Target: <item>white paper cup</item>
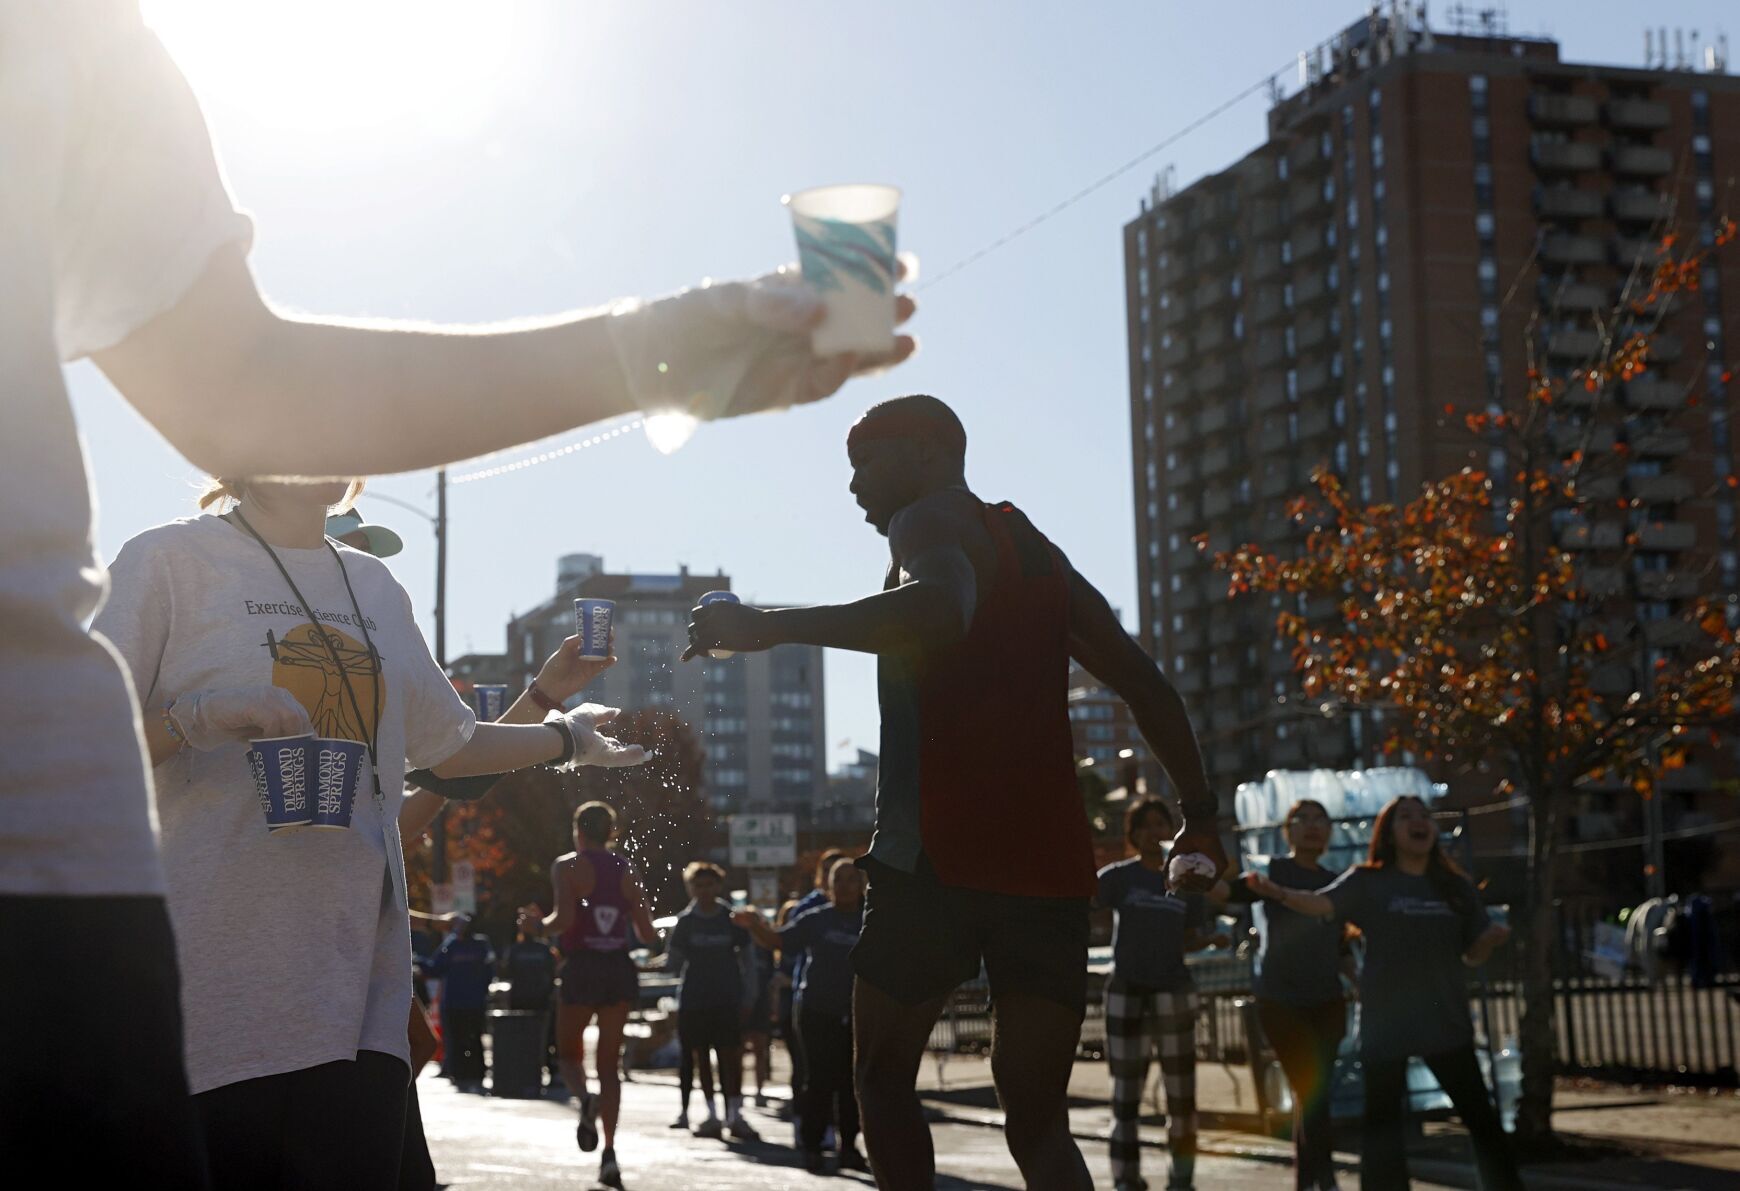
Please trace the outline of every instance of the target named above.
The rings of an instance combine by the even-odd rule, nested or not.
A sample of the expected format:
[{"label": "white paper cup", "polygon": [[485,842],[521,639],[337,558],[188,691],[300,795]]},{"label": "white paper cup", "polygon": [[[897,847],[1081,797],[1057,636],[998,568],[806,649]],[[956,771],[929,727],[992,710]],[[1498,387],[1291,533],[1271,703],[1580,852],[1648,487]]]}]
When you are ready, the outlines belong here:
[{"label": "white paper cup", "polygon": [[[706,593],[699,598],[697,606],[702,607],[715,603],[724,602],[736,604],[741,602],[737,595],[728,591],[719,590]],[[706,651],[709,657],[716,660],[726,660],[736,655],[734,650],[714,648]]]},{"label": "white paper cup", "polygon": [[897,187],[877,184],[846,184],[808,189],[786,196],[783,201],[791,210],[803,279],[823,295],[827,314],[812,332],[812,349],[819,357],[849,352],[880,356],[893,351],[896,262],[896,224],[901,192]]}]

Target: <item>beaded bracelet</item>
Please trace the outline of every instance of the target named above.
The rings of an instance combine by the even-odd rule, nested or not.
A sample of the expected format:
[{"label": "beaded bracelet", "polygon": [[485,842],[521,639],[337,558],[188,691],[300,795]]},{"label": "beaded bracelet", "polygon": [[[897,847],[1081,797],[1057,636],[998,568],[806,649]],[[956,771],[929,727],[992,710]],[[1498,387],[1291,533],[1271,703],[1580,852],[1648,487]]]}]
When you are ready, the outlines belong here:
[{"label": "beaded bracelet", "polygon": [[185,736],[171,715],[169,706],[165,705],[161,711],[163,725],[167,733],[176,744],[178,752],[188,747],[188,742]]}]

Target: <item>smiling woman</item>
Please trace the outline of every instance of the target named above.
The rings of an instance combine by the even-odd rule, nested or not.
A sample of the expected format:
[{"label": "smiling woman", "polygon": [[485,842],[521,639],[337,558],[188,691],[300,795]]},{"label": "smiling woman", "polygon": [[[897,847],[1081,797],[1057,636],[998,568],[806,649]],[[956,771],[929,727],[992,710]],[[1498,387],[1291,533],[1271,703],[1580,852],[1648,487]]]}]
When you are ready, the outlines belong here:
[{"label": "smiling woman", "polygon": [[208,106],[231,109],[264,128],[337,137],[410,123],[431,133],[478,120],[501,90],[515,30],[517,6],[468,4],[449,0],[371,0],[368,4],[336,0],[144,0],[142,12]]}]

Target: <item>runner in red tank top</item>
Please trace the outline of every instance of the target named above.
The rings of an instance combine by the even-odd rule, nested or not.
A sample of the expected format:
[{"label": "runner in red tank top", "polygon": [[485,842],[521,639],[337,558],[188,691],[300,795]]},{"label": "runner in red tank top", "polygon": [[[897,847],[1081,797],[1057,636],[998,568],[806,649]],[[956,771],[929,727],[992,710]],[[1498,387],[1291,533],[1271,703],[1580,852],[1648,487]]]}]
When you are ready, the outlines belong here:
[{"label": "runner in red tank top", "polygon": [[913,1087],[932,1027],[954,987],[986,970],[997,1016],[992,1070],[1006,1115],[1005,1138],[1030,1188],[1088,1188],[1090,1178],[1069,1132],[1065,1097],[1085,1004],[1088,901],[1096,888],[1091,839],[1078,789],[1067,712],[1067,672],[1072,657],[1125,699],[1153,752],[1181,793],[1184,826],[1174,847],[1227,862],[1216,831],[1217,807],[1182,700],[1160,670],[1124,630],[1105,599],[1013,505],[983,503],[964,480],[965,432],[952,410],[936,398],[915,394],[871,408],[848,435],[853,493],[871,525],[889,538],[892,559],[883,592],[846,605],[766,611],[722,602],[694,610],[688,657],[711,648],[758,650],[799,643],[876,653],[883,724],[875,832],[864,866],[871,875],[863,931],[855,952],[855,1047],[864,1136],[880,1187],[929,1188],[934,1182],[934,1154]]}]

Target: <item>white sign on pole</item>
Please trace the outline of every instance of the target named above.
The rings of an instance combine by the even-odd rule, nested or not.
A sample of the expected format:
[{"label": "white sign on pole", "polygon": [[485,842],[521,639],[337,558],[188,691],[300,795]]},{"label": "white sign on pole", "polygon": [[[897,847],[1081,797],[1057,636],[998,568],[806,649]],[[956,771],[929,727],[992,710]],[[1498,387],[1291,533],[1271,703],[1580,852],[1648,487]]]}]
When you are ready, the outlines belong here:
[{"label": "white sign on pole", "polygon": [[796,860],[796,816],[791,814],[740,814],[727,817],[731,865],[752,868],[775,868],[794,864]]},{"label": "white sign on pole", "polygon": [[468,861],[458,861],[452,865],[452,886],[453,908],[459,912],[471,914],[476,912],[476,875],[474,865]]},{"label": "white sign on pole", "polygon": [[452,883],[433,883],[431,887],[431,912],[437,916],[454,911],[454,891]]},{"label": "white sign on pole", "polygon": [[777,905],[779,897],[778,871],[770,870],[757,870],[750,873],[748,895],[750,903],[759,907],[773,907]]}]

